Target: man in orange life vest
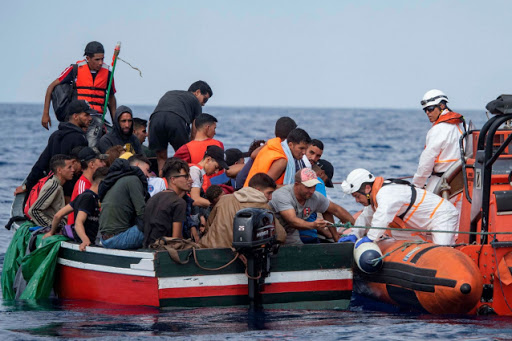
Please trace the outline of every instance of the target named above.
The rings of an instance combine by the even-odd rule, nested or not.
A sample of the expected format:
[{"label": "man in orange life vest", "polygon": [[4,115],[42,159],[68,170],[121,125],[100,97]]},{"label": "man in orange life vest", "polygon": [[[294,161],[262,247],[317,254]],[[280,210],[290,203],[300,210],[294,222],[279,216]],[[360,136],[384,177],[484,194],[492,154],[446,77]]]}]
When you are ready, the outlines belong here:
[{"label": "man in orange life vest", "polygon": [[[103,63],[104,59],[104,49],[102,44],[96,41],[92,41],[86,45],[84,56],[86,56],[85,60],[79,61],[76,64],[78,65],[75,83],[76,85],[76,98],[80,100],[86,100],[89,104],[97,113],[92,115],[93,119],[87,131],[87,139],[90,147],[95,147],[98,142],[102,132],[103,126],[101,117],[103,112],[107,89],[110,76],[109,66]],[[42,118],[42,126],[47,129],[51,126],[51,121],[49,113],[51,99],[51,95],[55,87],[60,84],[71,83],[73,80],[73,66],[71,65],[62,72],[60,76],[49,85],[46,93]],[[116,107],[115,89],[113,80],[108,101],[108,107],[113,120]]]},{"label": "man in orange life vest", "polygon": [[[456,162],[460,159],[459,139],[465,129],[463,116],[451,111],[447,106],[448,100],[447,96],[440,90],[433,89],[425,93],[421,104],[429,120],[433,124],[427,134],[425,148],[420,157],[419,164],[412,182],[416,187],[423,188],[427,180],[426,190],[433,191],[440,180],[442,175],[446,171]],[[449,199],[460,212],[462,201],[462,193]]]},{"label": "man in orange life vest", "polygon": [[216,135],[217,119],[213,116],[204,112],[195,119],[195,126],[197,131],[194,140],[185,144],[178,149],[175,154],[174,157],[180,158],[188,163],[197,164],[202,160],[208,146],[213,145],[218,146],[224,150],[224,146],[223,143],[213,138]]}]

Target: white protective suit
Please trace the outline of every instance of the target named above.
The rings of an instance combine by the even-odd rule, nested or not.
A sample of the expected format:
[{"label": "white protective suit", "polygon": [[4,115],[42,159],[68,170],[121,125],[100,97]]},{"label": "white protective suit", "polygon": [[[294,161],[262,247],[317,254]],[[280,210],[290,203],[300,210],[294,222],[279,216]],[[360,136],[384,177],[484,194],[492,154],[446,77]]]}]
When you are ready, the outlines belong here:
[{"label": "white protective suit", "polygon": [[[458,231],[458,213],[455,207],[451,203],[432,193],[422,189],[416,188],[417,194],[414,204],[409,210],[403,220],[408,228],[427,229],[431,231],[433,243],[441,245],[450,245],[454,244],[458,234],[444,233],[436,233],[435,230],[439,230]],[[410,186],[398,184],[390,184],[382,187],[377,194],[376,198],[378,206],[375,212],[372,206],[366,206],[355,222],[354,226],[383,227],[388,227],[395,217],[403,214],[409,205],[411,200],[412,191]],[[404,240],[418,239],[412,236],[413,232],[401,231],[392,230],[391,234],[395,239]],[[387,231],[385,230],[369,228],[367,235],[371,240],[376,241]],[[353,229],[353,233],[359,238],[363,236],[366,230],[362,229]]]},{"label": "white protective suit", "polygon": [[[441,178],[431,174],[436,173],[443,173],[449,169],[453,163],[460,159],[459,140],[463,132],[463,123],[458,124],[446,123],[441,122],[432,126],[428,132],[426,138],[426,143],[425,148],[420,157],[419,164],[412,182],[416,187],[423,188],[427,180],[430,176],[426,189],[432,192]],[[462,202],[462,192],[460,194],[450,199],[450,200],[457,208],[460,213]],[[449,111],[445,109],[440,116],[446,115]]]}]

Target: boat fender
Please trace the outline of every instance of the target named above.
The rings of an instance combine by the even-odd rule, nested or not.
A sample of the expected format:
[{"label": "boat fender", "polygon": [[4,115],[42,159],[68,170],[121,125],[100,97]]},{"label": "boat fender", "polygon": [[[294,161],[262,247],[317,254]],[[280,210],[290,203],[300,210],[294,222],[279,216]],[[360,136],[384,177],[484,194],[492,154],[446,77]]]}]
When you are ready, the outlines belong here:
[{"label": "boat fender", "polygon": [[383,264],[382,260],[378,257],[382,257],[382,253],[378,245],[372,242],[369,242],[360,244],[357,248],[354,248],[354,259],[357,265],[360,270],[366,273],[373,273],[381,269]]}]

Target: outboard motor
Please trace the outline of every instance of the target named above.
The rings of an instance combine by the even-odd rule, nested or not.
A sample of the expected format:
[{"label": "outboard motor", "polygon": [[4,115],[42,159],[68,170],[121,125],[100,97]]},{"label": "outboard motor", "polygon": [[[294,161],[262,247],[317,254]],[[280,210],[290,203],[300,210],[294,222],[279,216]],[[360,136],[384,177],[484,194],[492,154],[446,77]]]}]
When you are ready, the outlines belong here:
[{"label": "outboard motor", "polygon": [[250,309],[260,309],[262,305],[261,291],[263,290],[264,279],[270,274],[270,256],[276,253],[278,248],[274,223],[274,216],[269,210],[254,208],[248,208],[238,211],[234,218],[233,227],[233,248],[247,258],[247,268]]}]

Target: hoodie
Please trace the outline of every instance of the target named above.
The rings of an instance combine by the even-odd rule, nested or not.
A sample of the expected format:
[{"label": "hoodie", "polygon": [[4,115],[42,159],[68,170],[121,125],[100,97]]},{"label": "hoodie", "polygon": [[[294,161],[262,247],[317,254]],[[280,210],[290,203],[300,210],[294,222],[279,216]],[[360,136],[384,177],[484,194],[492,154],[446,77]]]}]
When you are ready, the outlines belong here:
[{"label": "hoodie", "polygon": [[121,159],[116,159],[110,168],[107,177],[101,182],[98,190],[98,194],[101,202],[101,213],[99,219],[99,226],[101,234],[112,234],[116,235],[135,225],[143,232],[143,220],[145,208],[145,201],[149,198],[147,180],[142,171],[137,167],[130,166],[127,160]]},{"label": "hoodie", "polygon": [[81,128],[74,124],[69,122],[63,122],[58,125],[58,130],[52,133],[49,138],[47,145],[34,165],[30,173],[27,177],[26,182],[28,192],[37,182],[37,181],[49,173],[50,161],[53,156],[57,154],[61,154],[70,155],[73,149],[78,146],[89,146],[84,132]]},{"label": "hoodie", "polygon": [[133,122],[128,135],[124,135],[120,127],[119,120],[120,116],[124,113],[129,113],[133,117],[133,112],[129,107],[125,106],[119,106],[116,110],[115,118],[113,124],[113,130],[109,133],[105,135],[101,138],[99,142],[98,147],[101,153],[105,153],[109,148],[116,145],[120,145],[125,147],[126,151],[130,152],[134,154],[140,154],[142,149],[140,142],[137,137],[133,133]]},{"label": "hoodie", "polygon": [[[233,219],[238,211],[245,208],[257,208],[270,209],[266,198],[263,193],[256,189],[251,187],[246,187],[241,189],[233,194],[223,195],[213,209],[208,218],[207,225],[207,232],[200,240],[200,245],[207,248],[231,248],[233,240]],[[275,227],[278,241],[283,242],[286,238],[286,232],[278,220],[274,218]]]}]

